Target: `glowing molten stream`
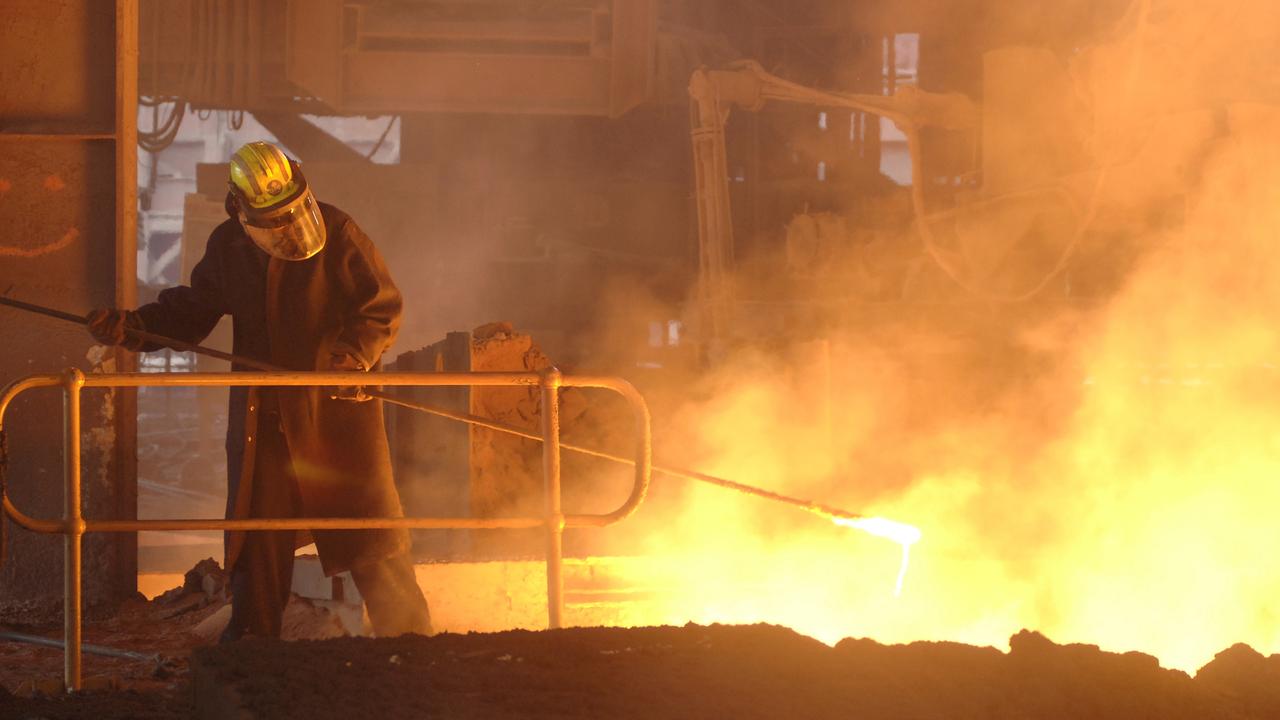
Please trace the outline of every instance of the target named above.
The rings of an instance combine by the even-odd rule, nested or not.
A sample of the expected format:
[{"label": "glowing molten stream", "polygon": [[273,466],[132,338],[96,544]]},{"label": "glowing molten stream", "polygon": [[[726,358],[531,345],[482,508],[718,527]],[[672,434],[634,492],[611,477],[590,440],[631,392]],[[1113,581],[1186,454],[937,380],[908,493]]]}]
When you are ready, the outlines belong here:
[{"label": "glowing molten stream", "polygon": [[856,518],[832,517],[833,522],[838,525],[857,529],[873,535],[891,540],[899,544],[902,549],[902,559],[895,586],[895,596],[900,595],[909,561],[910,547],[921,539],[922,532],[914,526],[880,517],[862,517]]}]

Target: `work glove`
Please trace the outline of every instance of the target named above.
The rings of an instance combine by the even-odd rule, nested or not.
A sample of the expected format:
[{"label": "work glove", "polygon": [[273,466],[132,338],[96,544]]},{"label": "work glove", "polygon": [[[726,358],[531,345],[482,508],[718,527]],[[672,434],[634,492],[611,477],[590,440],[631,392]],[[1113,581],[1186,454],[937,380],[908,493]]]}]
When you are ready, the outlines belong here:
[{"label": "work glove", "polygon": [[89,332],[99,343],[110,346],[120,345],[135,352],[145,345],[144,341],[130,334],[128,330],[143,330],[141,319],[136,312],[109,308],[99,308],[90,312],[86,319]]},{"label": "work glove", "polygon": [[[368,371],[363,363],[352,355],[344,353],[340,354],[336,353],[330,356],[327,370],[332,371],[363,372]],[[365,394],[362,386],[340,386],[330,388],[332,399],[360,402],[369,401],[371,397]]]}]

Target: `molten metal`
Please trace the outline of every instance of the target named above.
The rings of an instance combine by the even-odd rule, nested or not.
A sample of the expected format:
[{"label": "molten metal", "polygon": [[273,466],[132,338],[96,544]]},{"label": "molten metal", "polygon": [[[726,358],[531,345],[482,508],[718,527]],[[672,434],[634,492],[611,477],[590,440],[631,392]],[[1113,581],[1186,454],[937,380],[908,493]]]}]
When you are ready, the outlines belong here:
[{"label": "molten metal", "polygon": [[920,530],[913,526],[884,518],[874,517],[844,517],[832,516],[832,521],[837,525],[854,528],[898,543],[902,549],[902,559],[895,586],[895,596],[900,595],[909,561],[909,552],[912,545],[920,540],[922,534]]}]

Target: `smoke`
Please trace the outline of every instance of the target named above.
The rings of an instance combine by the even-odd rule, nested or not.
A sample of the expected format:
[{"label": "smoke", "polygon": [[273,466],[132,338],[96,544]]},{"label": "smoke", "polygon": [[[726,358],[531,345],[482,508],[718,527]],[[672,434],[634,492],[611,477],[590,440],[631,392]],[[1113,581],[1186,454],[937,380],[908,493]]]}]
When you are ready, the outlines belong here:
[{"label": "smoke", "polygon": [[[1026,140],[1019,155],[987,147],[985,176],[1004,178],[1003,196],[962,200],[956,213],[966,232],[944,238],[966,262],[962,284],[982,288],[1009,272],[1007,288],[1033,287],[1065,255],[1067,269],[1032,302],[1006,306],[946,289],[941,306],[902,304],[892,321],[832,312],[817,322],[822,340],[733,353],[711,373],[651,392],[661,412],[660,453],[672,463],[920,526],[923,532],[901,598],[892,597],[899,551],[892,545],[762,501],[691,485],[650,512],[646,551],[665,560],[650,579],[674,590],[647,621],[780,622],[829,641],[860,634],[885,641],[948,640],[999,645],[1020,628],[1039,629],[1057,640],[1148,652],[1169,666],[1192,670],[1232,643],[1247,642],[1264,652],[1280,652],[1280,617],[1273,610],[1280,574],[1272,549],[1279,546],[1280,406],[1276,405],[1280,269],[1274,242],[1280,225],[1280,121],[1275,54],[1280,8],[1266,2],[1207,3],[1136,2],[1114,27],[1098,30],[1091,46],[1074,46],[1006,81],[1010,87],[1050,85],[1070,94],[1044,99],[1061,112],[1052,128],[1028,123],[1037,113],[995,119]],[[739,288],[786,282],[780,260],[744,263]],[[1063,207],[1074,208],[1075,225],[1061,229]],[[1054,218],[1049,231],[1027,218]],[[993,245],[966,250],[965,240]]]}]

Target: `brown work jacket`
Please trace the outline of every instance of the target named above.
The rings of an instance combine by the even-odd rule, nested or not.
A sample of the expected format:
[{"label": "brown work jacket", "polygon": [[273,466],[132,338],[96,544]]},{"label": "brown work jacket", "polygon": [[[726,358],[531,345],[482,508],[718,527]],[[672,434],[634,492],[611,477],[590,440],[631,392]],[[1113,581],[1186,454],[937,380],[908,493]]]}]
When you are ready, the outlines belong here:
[{"label": "brown work jacket", "polygon": [[[372,369],[396,337],[402,306],[401,296],[376,248],[350,217],[336,207],[320,203],[328,240],[320,253],[302,262],[270,258],[249,239],[236,219],[226,221],[211,233],[204,256],[192,271],[191,284],[162,290],[157,301],[137,309],[145,330],[188,342],[201,342],[225,314],[233,317],[233,353],[292,370],[325,369],[332,354],[350,354]],[[360,403],[330,399],[331,387],[278,388],[279,421],[288,444],[290,468],[258,468],[258,477],[270,477],[289,469],[296,476],[302,515],[308,517],[399,517],[403,510],[394,484],[381,400]],[[258,431],[262,390],[232,388],[228,425],[228,518],[248,518],[257,458],[253,440]],[[325,572],[330,575],[407,550],[410,537],[405,529],[313,532]],[[226,535],[226,567],[232,567],[243,544],[243,533],[231,532]]]}]

